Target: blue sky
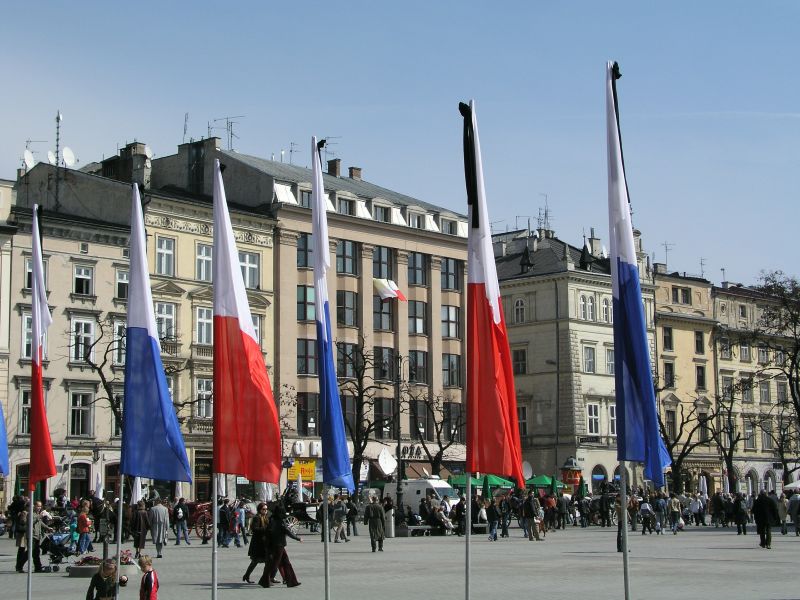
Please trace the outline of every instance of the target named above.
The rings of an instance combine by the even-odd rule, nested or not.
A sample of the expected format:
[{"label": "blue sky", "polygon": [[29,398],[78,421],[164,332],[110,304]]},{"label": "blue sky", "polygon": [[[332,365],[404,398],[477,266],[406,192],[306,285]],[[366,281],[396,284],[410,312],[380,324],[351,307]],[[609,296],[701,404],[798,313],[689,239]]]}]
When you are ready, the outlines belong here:
[{"label": "blue sky", "polygon": [[607,241],[604,61],[618,59],[623,75],[619,85],[622,132],[635,225],[642,230],[646,249],[663,263],[665,241],[673,245],[669,253],[669,269],[698,274],[703,256],[707,278],[719,283],[723,266],[729,280],[752,283],[763,268],[799,273],[795,262],[800,164],[800,84],[798,78],[800,4],[793,2],[550,3],[536,2],[293,2],[139,2],[133,3],[81,2],[7,3],[0,14],[0,52],[4,83],[0,98],[0,177],[13,178],[27,139],[49,141],[32,145],[42,159],[55,142],[54,117],[58,108],[64,115],[62,139],[83,163],[112,155],[133,138],[150,144],[157,156],[174,153],[183,136],[184,113],[189,112],[189,137],[207,136],[207,121],[229,115],[245,115],[237,127],[236,150],[265,157],[299,144],[294,164],[308,165],[310,136],[339,136],[333,148],[346,166],[362,166],[364,179],[452,209],[466,211],[457,102],[476,99],[491,217],[499,231],[536,216],[546,193],[556,235],[577,245],[591,226]]}]

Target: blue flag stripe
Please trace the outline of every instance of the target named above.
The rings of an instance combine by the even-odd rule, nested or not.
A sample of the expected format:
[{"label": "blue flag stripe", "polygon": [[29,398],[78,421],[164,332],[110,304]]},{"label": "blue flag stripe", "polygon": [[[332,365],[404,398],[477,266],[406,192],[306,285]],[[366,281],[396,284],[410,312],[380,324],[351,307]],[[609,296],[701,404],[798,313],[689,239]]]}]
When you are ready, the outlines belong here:
[{"label": "blue flag stripe", "polygon": [[128,475],[171,481],[191,481],[190,468],[183,441],[167,385],[157,341],[149,336],[146,329],[128,327],[126,337],[125,397],[124,403],[121,472]]}]

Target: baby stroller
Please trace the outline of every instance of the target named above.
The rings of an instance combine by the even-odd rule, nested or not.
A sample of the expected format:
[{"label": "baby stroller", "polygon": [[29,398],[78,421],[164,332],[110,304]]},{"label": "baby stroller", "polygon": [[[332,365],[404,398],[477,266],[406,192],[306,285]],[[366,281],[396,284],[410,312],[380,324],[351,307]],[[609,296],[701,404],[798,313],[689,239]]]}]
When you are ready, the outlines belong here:
[{"label": "baby stroller", "polygon": [[40,545],[41,550],[48,555],[50,566],[44,569],[54,572],[58,572],[60,568],[60,564],[73,554],[71,547],[71,537],[70,533],[50,533],[45,536]]}]

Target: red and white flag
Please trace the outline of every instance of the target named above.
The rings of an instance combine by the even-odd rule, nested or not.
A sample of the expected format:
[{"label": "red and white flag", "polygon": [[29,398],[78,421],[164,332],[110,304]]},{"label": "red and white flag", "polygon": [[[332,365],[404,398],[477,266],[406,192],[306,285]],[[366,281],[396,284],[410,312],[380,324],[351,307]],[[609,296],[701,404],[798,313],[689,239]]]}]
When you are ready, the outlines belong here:
[{"label": "red and white flag", "polygon": [[393,280],[378,278],[373,278],[373,284],[375,289],[382,301],[388,300],[396,298],[401,301],[407,301],[407,299]]},{"label": "red and white flag", "polygon": [[43,342],[46,331],[52,321],[45,288],[38,205],[34,205],[32,227],[32,363],[30,422],[30,457],[29,490],[33,492],[37,483],[56,475],[56,470],[49,427],[47,419],[42,380]]},{"label": "red and white flag", "polygon": [[214,160],[213,227],[214,354],[213,369],[214,473],[241,475],[252,481],[275,483],[279,481],[282,461],[280,427],[273,393],[261,350],[255,332],[249,307],[225,195],[219,161]]},{"label": "red and white flag", "polygon": [[477,124],[474,101],[468,105],[461,103],[459,108],[464,120],[463,140],[466,183],[469,208],[468,259],[467,360],[467,430],[466,471],[512,476],[521,488],[525,487],[521,463],[521,449],[513,372],[491,240],[490,222],[487,211]]}]

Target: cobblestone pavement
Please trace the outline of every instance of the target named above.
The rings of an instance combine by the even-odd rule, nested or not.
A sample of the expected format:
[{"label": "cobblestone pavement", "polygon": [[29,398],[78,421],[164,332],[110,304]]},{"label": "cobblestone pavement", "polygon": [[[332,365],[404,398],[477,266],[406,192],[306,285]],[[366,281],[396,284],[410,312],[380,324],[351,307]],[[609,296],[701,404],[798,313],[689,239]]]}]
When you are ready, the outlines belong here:
[{"label": "cobblestone pavement", "polygon": [[[714,599],[783,600],[800,597],[795,575],[800,558],[800,539],[792,532],[789,536],[773,535],[772,551],[758,548],[758,535],[737,536],[734,530],[705,527],[665,536],[630,534],[631,591],[633,599]],[[473,536],[471,551],[471,598],[528,597],[618,599],[623,597],[622,558],[615,550],[616,529],[570,528],[548,534],[545,542],[528,542],[517,528],[511,530],[511,538],[489,543],[484,535]],[[443,599],[464,598],[464,539],[452,536],[387,539],[384,553],[371,553],[367,535],[331,546],[332,598],[396,600],[422,597]],[[248,561],[245,549],[219,549],[219,600],[277,597],[299,600],[324,598],[323,548],[318,535],[307,534],[302,544],[290,540],[287,550],[302,586],[291,589],[281,586],[267,590],[241,580]],[[196,542],[189,546],[166,546],[163,559],[155,561],[161,583],[160,600],[210,599],[211,549]],[[63,572],[34,574],[34,598],[51,600],[84,599],[89,580],[69,577]],[[25,599],[26,576],[14,572],[14,542],[4,537],[0,542],[0,600]],[[122,592],[121,600],[138,598],[138,581]]]}]

